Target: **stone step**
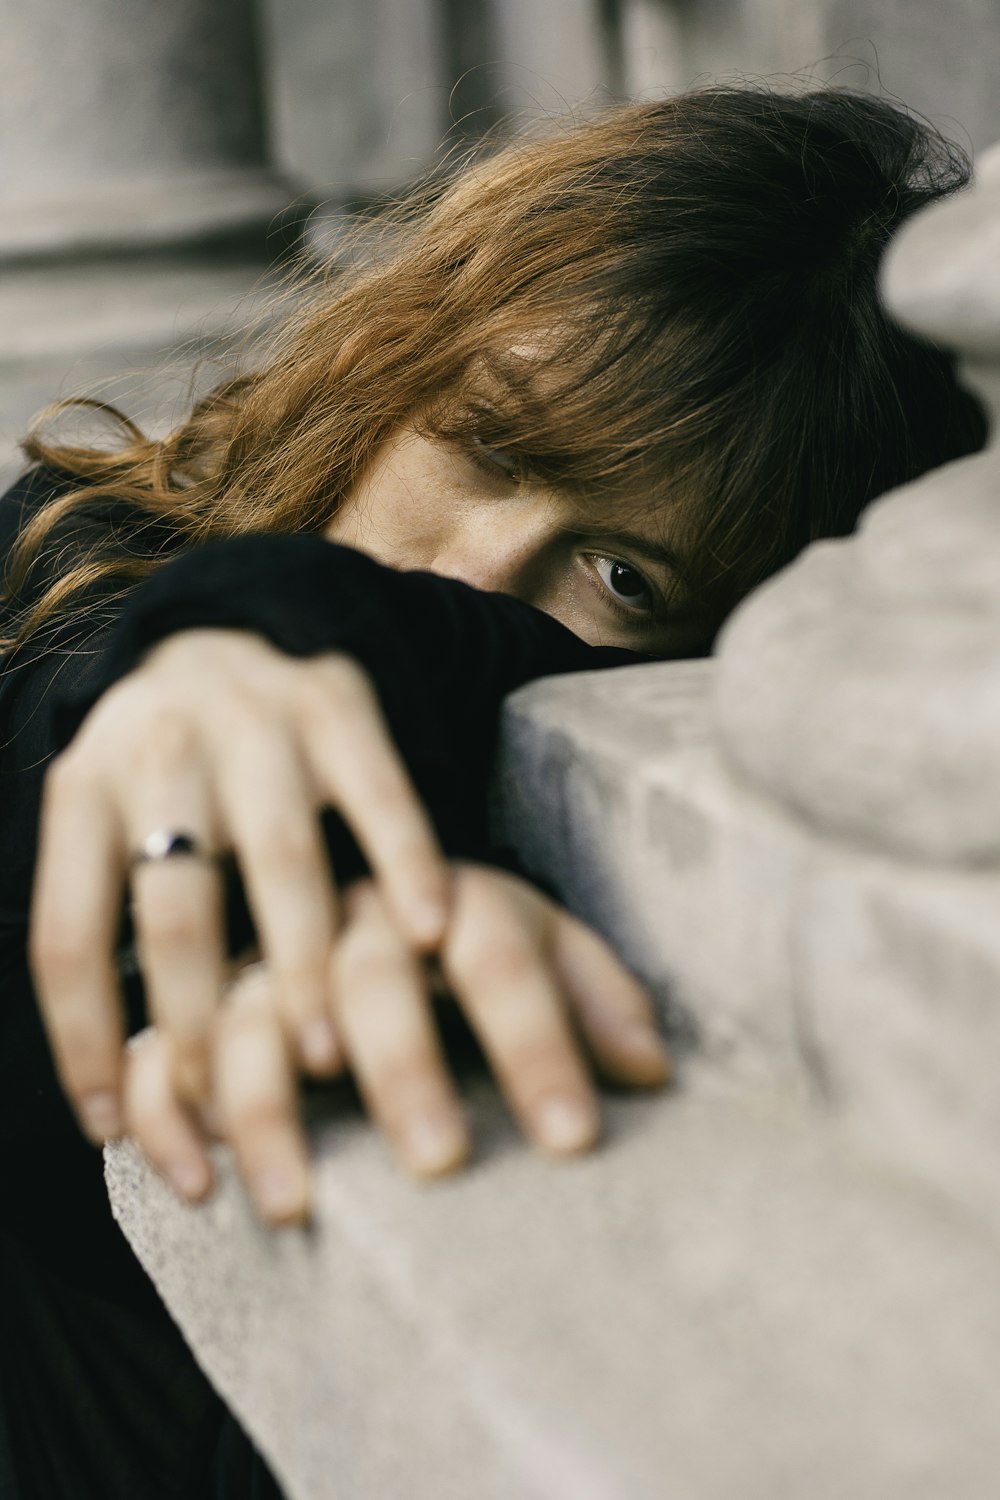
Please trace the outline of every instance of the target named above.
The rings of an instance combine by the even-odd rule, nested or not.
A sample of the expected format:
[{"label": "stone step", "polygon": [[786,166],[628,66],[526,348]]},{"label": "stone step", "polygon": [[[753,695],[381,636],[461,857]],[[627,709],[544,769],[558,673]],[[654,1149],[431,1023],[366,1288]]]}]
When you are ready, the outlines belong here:
[{"label": "stone step", "polygon": [[470,1173],[428,1188],[406,1180],[351,1103],[334,1104],[314,1131],[318,1209],[311,1229],[271,1234],[256,1224],[224,1151],[219,1191],[205,1210],[182,1206],[126,1144],[107,1153],[108,1188],[120,1223],[203,1365],[274,1466],[294,1500],[734,1500],[980,1500],[992,1491],[1000,1450],[1000,1401],[993,1376],[1000,1316],[997,1192],[997,941],[990,930],[998,879],[909,866],[819,840],[732,780],[710,742],[711,662],[683,662],[539,682],[508,700],[498,783],[498,824],[535,872],[609,935],[655,989],[667,1022],[701,1044],[682,1056],[680,1088],[658,1098],[606,1097],[606,1144],[593,1157],[557,1166],[522,1145],[487,1080],[467,1086],[478,1157]]},{"label": "stone step", "polygon": [[714,662],[665,663],[529,685],[507,702],[499,797],[501,831],[535,875],[561,892],[568,905],[611,938],[666,1005],[680,1005],[693,1020],[705,1048],[728,1067],[798,1089],[821,1112],[834,1112],[865,1146],[946,1192],[995,1232],[1000,1232],[1000,1196],[995,1189],[1000,1147],[1000,1098],[993,1061],[1000,1055],[1000,870],[907,862],[817,833],[735,778],[715,748],[711,707]]},{"label": "stone step", "polygon": [[697,1061],[673,1096],[606,1099],[607,1144],[592,1157],[558,1165],[524,1147],[486,1082],[466,1089],[479,1159],[465,1176],[428,1186],[415,1185],[392,1166],[370,1126],[346,1105],[316,1130],[317,1212],[311,1229],[270,1232],[258,1226],[223,1155],[219,1190],[205,1208],[183,1207],[126,1143],[108,1151],[107,1179],[117,1218],[203,1366],[268,1457],[291,1500],[790,1500],[981,1500],[993,1493],[1000,1454],[1000,1404],[994,1374],[1000,1327],[1000,1271],[995,1243],[954,1203],[854,1153],[833,1120],[785,1093],[723,1076],[711,1061]]},{"label": "stone step", "polygon": [[72,395],[94,396],[117,405],[148,430],[164,430],[188,409],[192,389],[205,389],[220,379],[226,367],[212,361],[227,353],[231,338],[261,323],[268,284],[260,259],[160,255],[151,257],[114,257],[40,267],[6,268],[0,282],[0,480],[9,480],[20,467],[15,446],[32,420],[53,401]]}]

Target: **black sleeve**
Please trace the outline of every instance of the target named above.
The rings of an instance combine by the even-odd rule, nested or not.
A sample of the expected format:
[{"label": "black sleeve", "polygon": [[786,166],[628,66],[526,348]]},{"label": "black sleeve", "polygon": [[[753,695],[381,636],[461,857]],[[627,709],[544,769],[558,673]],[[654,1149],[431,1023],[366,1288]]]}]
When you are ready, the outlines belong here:
[{"label": "black sleeve", "polygon": [[589,646],[548,615],[506,596],[486,593],[429,573],[401,573],[315,535],[256,535],[205,545],[164,566],[134,593],[114,629],[98,666],[79,687],[70,685],[57,694],[56,739],[66,743],[97,696],[136,665],[151,646],[171,633],[201,625],[256,631],[285,652],[303,656],[334,650],[348,653],[366,669],[377,689],[390,726],[448,853],[471,856],[484,854],[486,791],[500,705],[508,692],[534,677],[621,664],[642,659],[627,651]]},{"label": "black sleeve", "polygon": [[[205,545],[166,563],[120,607],[96,596],[90,609],[7,662],[0,678],[0,985],[4,992],[0,1022],[0,1129],[22,1137],[66,1117],[50,1069],[36,1066],[42,1038],[27,978],[24,950],[43,773],[51,755],[69,741],[88,709],[107,688],[134,667],[157,640],[195,625],[254,630],[286,652],[302,655],[337,649],[352,654],[371,674],[397,742],[449,855],[483,858],[488,852],[486,822],[488,779],[500,704],[507,693],[532,677],[638,660],[628,652],[588,646],[546,614],[504,596],[487,594],[431,574],[398,572],[314,535],[255,535]],[[338,876],[351,879],[364,865],[343,824],[331,815],[326,821]],[[237,880],[231,882],[230,915],[234,944],[245,942],[248,918]],[[0,516],[45,498],[36,480],[0,501]]]},{"label": "black sleeve", "polygon": [[[367,669],[379,693],[389,724],[449,853],[478,855],[485,850],[487,782],[499,707],[506,693],[533,677],[636,660],[627,653],[590,648],[544,614],[502,596],[490,596],[432,575],[398,573],[316,536],[257,535],[208,545],[164,563],[122,606],[96,589],[85,604],[0,664],[0,1165],[5,1183],[0,1208],[0,1403],[30,1457],[58,1451],[69,1465],[100,1473],[100,1496],[120,1500],[137,1493],[131,1472],[204,1470],[202,1430],[220,1421],[218,1401],[198,1371],[112,1220],[102,1182],[101,1158],[78,1133],[54,1075],[28,972],[25,942],[43,774],[54,752],[69,741],[89,707],[157,641],[186,627],[217,626],[252,630],[291,654],[347,651]],[[0,556],[5,556],[21,522],[66,482],[36,472],[0,502]],[[327,819],[338,875],[352,874],[352,852],[342,824]],[[90,1389],[118,1394],[94,1412]],[[127,1433],[121,1429],[124,1411],[138,1413]],[[195,1493],[191,1485],[178,1482],[168,1494]]]}]

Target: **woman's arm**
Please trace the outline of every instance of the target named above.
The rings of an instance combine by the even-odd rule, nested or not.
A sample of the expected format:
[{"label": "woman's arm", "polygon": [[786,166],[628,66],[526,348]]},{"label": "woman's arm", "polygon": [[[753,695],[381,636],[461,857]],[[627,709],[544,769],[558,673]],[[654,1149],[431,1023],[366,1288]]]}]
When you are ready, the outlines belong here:
[{"label": "woman's arm", "polygon": [[[486,779],[499,703],[506,691],[533,674],[629,658],[592,650],[538,611],[428,575],[400,575],[316,537],[255,537],[209,547],[169,565],[136,593],[86,684],[58,692],[56,722],[61,737],[83,724],[50,780],[33,936],[36,978],[70,1097],[104,1096],[105,1120],[91,1125],[97,1136],[120,1124],[122,1065],[112,948],[127,851],[153,826],[173,826],[207,808],[213,838],[235,845],[276,990],[276,1014],[292,1034],[302,1036],[303,995],[311,988],[316,1010],[335,1019],[342,1051],[348,1027],[332,1004],[329,960],[335,919],[319,888],[330,883],[302,837],[290,870],[288,829],[313,827],[320,803],[336,805],[373,853],[365,816],[382,820],[384,861],[405,826],[408,797],[371,770],[390,742],[377,725],[383,713],[449,853],[466,854],[484,848]],[[137,933],[154,1011],[187,1068],[171,1067],[175,1098],[206,1097],[208,1056],[222,972],[218,877],[213,867],[178,861],[136,872]],[[491,901],[476,905],[489,935],[513,903],[523,928],[525,903],[483,876]],[[573,1039],[566,1032],[555,1052],[577,1081],[577,1100],[594,1115]],[[542,972],[553,969],[536,923],[528,946]],[[353,760],[355,771],[317,778],[315,761]],[[166,1108],[159,1133],[145,1120],[150,1153],[163,1160]],[[282,759],[297,762],[296,776],[251,774]],[[493,959],[479,957],[479,982],[465,984],[469,995],[487,987]],[[357,710],[370,674],[382,703]],[[388,881],[379,892],[409,944]],[[376,1113],[387,1119],[384,1087],[369,1085]],[[184,630],[207,619],[214,625],[239,625],[241,632]],[[372,902],[343,931],[370,926]],[[279,652],[246,629],[250,626],[278,638]],[[191,1058],[200,1056],[200,1088],[191,1086]],[[512,1040],[493,1049],[500,1073]],[[355,1041],[350,1050],[357,1069],[367,1044]],[[358,874],[356,863],[338,863],[338,874]],[[542,1050],[545,1031],[540,1011],[536,1044]],[[534,1135],[544,1139],[536,1107]],[[397,810],[384,817],[385,795]]]}]

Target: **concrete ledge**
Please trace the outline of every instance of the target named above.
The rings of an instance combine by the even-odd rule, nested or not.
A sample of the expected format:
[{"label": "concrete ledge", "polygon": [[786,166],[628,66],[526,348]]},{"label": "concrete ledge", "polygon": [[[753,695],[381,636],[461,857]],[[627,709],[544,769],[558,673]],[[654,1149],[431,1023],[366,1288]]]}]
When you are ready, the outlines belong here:
[{"label": "concrete ledge", "polygon": [[520,1146],[486,1084],[471,1093],[480,1164],[464,1178],[425,1189],[402,1180],[365,1123],[348,1115],[316,1133],[319,1209],[313,1231],[270,1234],[256,1226],[230,1170],[208,1208],[183,1208],[125,1144],[108,1154],[108,1182],[118,1218],[203,1365],[267,1454],[292,1500],[797,1500],[981,1500],[992,1491],[1000,1449],[1000,1405],[994,1375],[1000,1324],[1000,1277],[995,1246],[947,1203],[893,1174],[859,1164],[832,1128],[786,1098],[720,1081],[698,1064],[672,1099],[609,1101],[609,1144],[596,1156],[567,1166],[547,1163]]},{"label": "concrete ledge", "polygon": [[672,1024],[682,1012],[701,1035],[673,1095],[607,1098],[605,1148],[574,1164],[552,1165],[520,1144],[488,1080],[473,1081],[467,1092],[479,1156],[470,1174],[427,1188],[404,1179],[351,1103],[334,1101],[315,1131],[318,1213],[310,1231],[269,1234],[257,1226],[223,1152],[218,1193],[204,1209],[182,1207],[125,1143],[107,1153],[108,1184],[116,1216],[206,1370],[267,1454],[293,1500],[783,1500],[984,1500],[1000,1463],[1000,1402],[994,1376],[1000,1320],[996,986],[998,877],[908,867],[818,840],[730,779],[708,741],[712,663],[675,663],[531,685],[508,702],[498,785],[498,821],[532,867],[616,941],[656,988]]},{"label": "concrete ledge", "polygon": [[993,1061],[1000,1053],[1000,869],[963,870],[904,862],[817,834],[735,778],[713,747],[711,710],[714,662],[659,664],[530,685],[508,701],[500,775],[499,824],[534,874],[557,887],[568,905],[609,936],[660,996],[690,1013],[710,1054],[728,1067],[798,1089],[823,1109],[833,1109],[861,1141],[953,1196],[999,1232],[1000,1098]]}]

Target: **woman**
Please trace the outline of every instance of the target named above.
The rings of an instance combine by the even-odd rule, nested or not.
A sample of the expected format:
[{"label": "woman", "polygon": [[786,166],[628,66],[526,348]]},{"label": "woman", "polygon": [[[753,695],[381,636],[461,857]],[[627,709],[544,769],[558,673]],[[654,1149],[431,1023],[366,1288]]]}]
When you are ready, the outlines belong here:
[{"label": "woman", "polygon": [[[262,368],[220,387],[164,442],[124,425],[120,444],[99,451],[31,438],[25,451],[36,467],[6,504],[16,541],[8,568],[4,773],[20,798],[4,810],[8,1141],[32,1143],[2,1242],[20,1376],[5,1395],[21,1492],[54,1495],[249,1493],[245,1455],[135,1269],[108,1227],[96,1167],[71,1135],[36,1025],[23,949],[43,767],[67,744],[47,779],[30,942],[35,982],[65,1090],[95,1142],[128,1127],[181,1194],[197,1199],[211,1189],[206,1127],[227,1136],[263,1217],[289,1223],[308,1211],[307,1160],[294,1106],[294,1071],[333,1074],[346,1064],[405,1164],[430,1175],[461,1163],[470,1144],[427,1001],[439,981],[456,995],[527,1134],[558,1153],[586,1148],[599,1130],[587,1058],[626,1084],[662,1082],[668,1066],[646,998],[602,943],[517,876],[496,868],[484,797],[496,714],[504,692],[533,676],[706,650],[731,605],[813,537],[846,531],[876,493],[982,444],[983,420],[941,354],[890,325],[877,303],[876,266],[889,235],[913,209],[967,181],[962,155],[892,107],[863,96],[713,89],[625,110],[473,164],[415,216],[382,263],[317,288]],[[123,1055],[120,956],[134,938],[156,1033]],[[255,944],[262,953],[220,1005],[231,964]],[[59,1236],[71,1196],[80,1208],[74,1244]],[[135,1412],[121,1394],[139,1372],[145,1392]],[[51,1455],[71,1431],[72,1475]],[[119,930],[126,883],[132,918]]]}]

